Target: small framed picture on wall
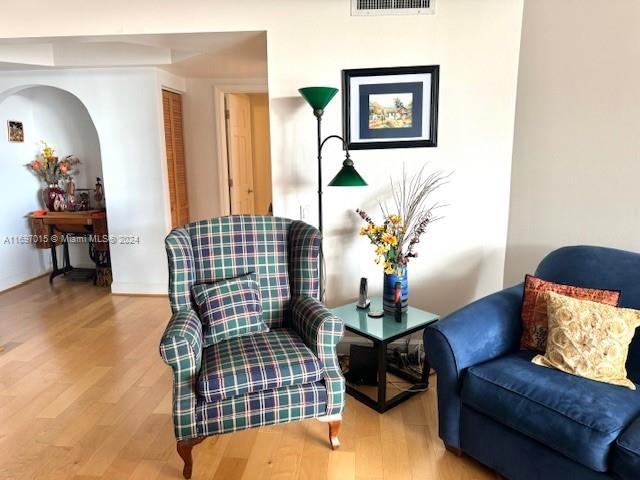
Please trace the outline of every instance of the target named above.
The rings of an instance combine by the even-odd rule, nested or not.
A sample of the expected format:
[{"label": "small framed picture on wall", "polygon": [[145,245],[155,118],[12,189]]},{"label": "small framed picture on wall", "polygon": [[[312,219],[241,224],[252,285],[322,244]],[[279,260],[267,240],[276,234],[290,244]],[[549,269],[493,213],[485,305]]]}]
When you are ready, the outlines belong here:
[{"label": "small framed picture on wall", "polygon": [[344,137],[350,150],[365,149],[431,147],[437,147],[438,94],[439,74],[439,65],[426,66],[356,69],[343,70],[343,123]]},{"label": "small framed picture on wall", "polygon": [[12,120],[8,120],[7,124],[8,126],[8,138],[9,142],[24,142],[24,136],[23,123],[19,121]]}]

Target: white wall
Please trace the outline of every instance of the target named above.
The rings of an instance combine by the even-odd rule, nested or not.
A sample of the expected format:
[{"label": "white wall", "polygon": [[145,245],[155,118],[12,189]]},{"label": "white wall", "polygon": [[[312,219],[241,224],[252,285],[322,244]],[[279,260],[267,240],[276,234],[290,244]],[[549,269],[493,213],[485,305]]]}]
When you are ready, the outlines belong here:
[{"label": "white wall", "polygon": [[[23,165],[33,159],[38,149],[37,142],[38,137],[33,125],[33,111],[31,101],[24,96],[14,95],[0,103],[0,164],[2,164],[2,195],[5,200],[0,202],[0,291],[44,273],[49,268],[48,253],[37,250],[27,243],[13,242],[17,236],[31,234],[26,214],[40,207],[39,190],[40,185],[38,181]],[[7,141],[6,120],[23,121],[25,138],[23,143],[11,143]]]},{"label": "white wall", "polygon": [[187,79],[186,91],[183,97],[183,105],[184,137],[190,221],[210,218],[220,215],[220,201],[217,146],[214,105],[214,86],[209,79]]},{"label": "white wall", "polygon": [[620,0],[603,3],[595,0],[530,0],[525,3],[514,148],[510,222],[504,284],[511,284],[521,281],[525,273],[532,273],[540,260],[550,251],[561,246],[576,244],[593,244],[640,251],[640,218],[638,179],[640,175],[640,42],[640,3],[633,0]]},{"label": "white wall", "polygon": [[[435,149],[413,149],[354,152],[353,158],[359,171],[369,181],[369,188],[338,190],[328,189],[325,200],[330,304],[355,297],[360,275],[369,275],[373,291],[380,291],[382,274],[372,261],[372,253],[364,240],[357,237],[359,224],[352,211],[359,206],[371,208],[378,196],[387,191],[387,177],[405,160],[412,171],[429,160],[434,168],[456,171],[451,185],[442,192],[442,199],[450,203],[446,218],[421,242],[420,257],[409,266],[414,304],[443,313],[502,286],[507,223],[511,160],[522,0],[439,0],[437,16],[350,17],[348,0],[318,2],[293,0],[231,2],[216,0],[164,3],[160,9],[153,0],[127,1],[120,0],[94,5],[89,18],[71,0],[62,0],[53,4],[37,4],[39,16],[33,17],[34,0],[15,5],[11,15],[0,18],[2,36],[28,36],[246,30],[267,31],[275,214],[297,217],[300,203],[315,205],[315,126],[312,114],[296,91],[299,87],[317,84],[340,86],[342,68],[441,64],[439,147]],[[116,129],[103,143],[103,165],[108,194],[117,197],[141,181],[136,173],[117,184],[122,167],[156,154],[132,145],[125,158],[115,159],[111,147],[124,132],[123,124],[97,125],[98,131]],[[145,254],[131,260],[138,277],[159,290],[166,281],[166,263],[162,249],[162,229],[154,224],[145,240]],[[147,217],[151,201],[144,199],[144,208],[126,213],[115,208],[112,218],[123,230]],[[336,97],[325,113],[324,133],[339,133],[341,129],[340,97]],[[325,166],[327,178],[340,167],[341,150],[336,145],[327,148]],[[200,189],[217,187],[216,169],[199,172]],[[145,174],[145,185],[162,185],[155,171]],[[144,146],[157,132],[136,131]],[[95,119],[92,109],[104,107],[101,102],[85,102]],[[136,90],[139,98],[148,95],[140,84]],[[91,91],[102,91],[101,85],[90,82]],[[133,126],[133,120],[125,117],[126,127]],[[114,102],[118,96],[103,92]]]},{"label": "white wall", "polygon": [[65,90],[76,96],[86,107],[94,123],[100,139],[103,172],[110,234],[116,237],[130,235],[139,237],[139,244],[114,243],[110,246],[113,271],[112,292],[150,293],[167,291],[167,268],[163,239],[168,231],[168,214],[166,190],[166,171],[164,167],[163,135],[161,127],[161,98],[158,86],[158,72],[154,69],[88,69],[74,70],[21,72],[4,72],[0,77],[0,94],[25,85],[47,85]]}]

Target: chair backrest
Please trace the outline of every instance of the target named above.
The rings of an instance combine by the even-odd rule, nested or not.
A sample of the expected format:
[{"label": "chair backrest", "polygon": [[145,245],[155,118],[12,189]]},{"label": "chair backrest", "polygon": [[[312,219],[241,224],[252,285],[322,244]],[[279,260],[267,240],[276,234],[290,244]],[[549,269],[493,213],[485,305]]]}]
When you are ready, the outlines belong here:
[{"label": "chair backrest", "polygon": [[[591,288],[621,290],[620,306],[635,309],[640,309],[640,254],[611,248],[588,246],[570,246],[553,251],[542,260],[536,271],[536,276],[541,278],[559,283]],[[629,376],[635,383],[640,383],[640,327],[632,342],[627,362],[627,368]]]},{"label": "chair backrest", "polygon": [[279,217],[265,216],[237,215],[196,222],[174,230],[168,236],[166,242],[169,260],[170,280],[169,284],[171,307],[175,311],[185,308],[195,308],[190,291],[193,285],[214,282],[255,272],[259,276],[264,320],[270,327],[282,326],[292,295],[316,296],[318,289],[318,260],[321,234],[315,228],[302,222]]}]

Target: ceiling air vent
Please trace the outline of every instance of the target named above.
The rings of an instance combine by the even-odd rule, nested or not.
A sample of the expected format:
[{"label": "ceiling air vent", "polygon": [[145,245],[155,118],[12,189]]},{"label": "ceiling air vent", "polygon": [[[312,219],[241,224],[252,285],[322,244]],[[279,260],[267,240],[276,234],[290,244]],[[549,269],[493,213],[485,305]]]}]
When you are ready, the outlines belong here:
[{"label": "ceiling air vent", "polygon": [[435,13],[435,0],[351,0],[352,7],[350,12],[354,16],[379,15],[426,15]]}]

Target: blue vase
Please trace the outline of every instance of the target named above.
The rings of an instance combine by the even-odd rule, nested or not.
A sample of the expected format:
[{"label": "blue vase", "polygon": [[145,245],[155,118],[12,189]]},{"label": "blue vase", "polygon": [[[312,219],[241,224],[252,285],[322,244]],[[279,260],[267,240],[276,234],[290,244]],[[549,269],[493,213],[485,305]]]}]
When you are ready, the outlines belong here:
[{"label": "blue vase", "polygon": [[395,293],[395,286],[396,282],[401,282],[401,291],[402,311],[406,313],[408,306],[408,281],[407,268],[405,264],[401,274],[394,273],[392,274],[384,274],[383,287],[383,309],[385,312],[394,313],[395,309],[394,299]]}]

